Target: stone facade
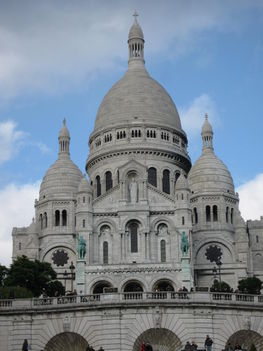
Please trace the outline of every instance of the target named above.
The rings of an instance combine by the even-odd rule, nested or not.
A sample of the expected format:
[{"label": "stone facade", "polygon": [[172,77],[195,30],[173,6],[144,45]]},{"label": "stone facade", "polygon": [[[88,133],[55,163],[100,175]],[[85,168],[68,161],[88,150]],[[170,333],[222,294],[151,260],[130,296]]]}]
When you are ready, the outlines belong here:
[{"label": "stone facade", "polygon": [[[97,294],[113,290],[119,293],[177,291],[184,286],[189,289],[196,287],[210,287],[216,277],[225,281],[235,290],[240,279],[255,275],[261,278],[263,273],[263,220],[245,222],[240,215],[238,195],[235,191],[232,178],[226,166],[215,155],[213,147],[213,131],[206,115],[202,130],[203,152],[193,167],[187,151],[187,137],[181,126],[179,115],[173,101],[163,87],[150,77],[144,66],[144,39],[142,30],[135,18],[128,37],[129,59],[127,72],[110,90],[104,98],[98,111],[94,130],[89,139],[90,152],[86,164],[87,178],[70,159],[70,136],[65,120],[59,135],[59,152],[57,161],[50,167],[42,181],[39,197],[35,202],[35,219],[28,228],[13,228],[13,258],[23,255],[51,263],[67,290],[71,290],[72,266],[76,271],[74,286],[80,294]],[[137,322],[141,331],[145,328],[154,328],[154,321],[148,321],[145,315]],[[78,247],[81,236],[87,245],[84,257],[79,258]],[[115,309],[117,325],[122,322]],[[167,314],[165,325],[173,323]],[[192,310],[187,315],[193,317],[196,312]],[[130,351],[133,341],[125,348]],[[119,344],[115,349],[124,349]]]}]

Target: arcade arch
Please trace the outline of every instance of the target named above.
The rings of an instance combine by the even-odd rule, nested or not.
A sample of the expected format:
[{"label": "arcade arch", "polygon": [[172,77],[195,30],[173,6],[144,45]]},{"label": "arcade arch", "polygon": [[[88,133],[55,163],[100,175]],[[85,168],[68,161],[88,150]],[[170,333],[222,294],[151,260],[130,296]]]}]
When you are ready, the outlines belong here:
[{"label": "arcade arch", "polygon": [[153,350],[154,351],[178,351],[182,349],[183,347],[182,343],[175,333],[169,330],[164,328],[151,328],[142,333],[136,340],[133,347],[133,351],[140,351],[143,342],[151,345]]},{"label": "arcade arch", "polygon": [[59,351],[63,350],[74,351],[85,351],[88,345],[88,343],[85,338],[80,335],[76,333],[70,332],[64,332],[54,336],[54,337],[49,340],[44,349],[46,351]]},{"label": "arcade arch", "polygon": [[225,346],[230,345],[233,347],[237,346],[235,345],[240,345],[242,349],[249,351],[255,351],[253,350],[259,351],[263,350],[263,337],[255,331],[247,329],[249,330],[240,330],[231,335],[227,341]]}]

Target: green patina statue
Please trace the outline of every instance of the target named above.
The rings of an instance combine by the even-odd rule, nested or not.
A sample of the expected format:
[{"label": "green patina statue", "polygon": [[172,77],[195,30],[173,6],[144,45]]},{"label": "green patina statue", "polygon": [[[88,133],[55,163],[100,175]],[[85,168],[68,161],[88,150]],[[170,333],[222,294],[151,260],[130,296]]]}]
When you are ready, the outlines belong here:
[{"label": "green patina statue", "polygon": [[82,236],[79,236],[78,243],[78,255],[79,259],[84,259],[86,254],[86,242]]},{"label": "green patina statue", "polygon": [[181,235],[181,247],[182,255],[185,256],[188,254],[189,246],[188,238],[184,231],[183,231]]}]

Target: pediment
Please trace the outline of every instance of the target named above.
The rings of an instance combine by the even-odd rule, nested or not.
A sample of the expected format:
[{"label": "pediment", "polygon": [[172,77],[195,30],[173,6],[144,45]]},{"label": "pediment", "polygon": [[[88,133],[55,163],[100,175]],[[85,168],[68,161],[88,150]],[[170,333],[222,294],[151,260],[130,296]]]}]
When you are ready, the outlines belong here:
[{"label": "pediment", "polygon": [[149,186],[148,189],[148,197],[149,205],[152,206],[156,205],[157,206],[163,205],[164,206],[173,206],[175,205],[175,201],[174,200],[171,196],[160,191],[151,186]]},{"label": "pediment", "polygon": [[141,178],[143,178],[147,177],[147,170],[146,166],[137,161],[133,159],[130,160],[119,168],[119,173],[120,179],[125,179],[125,178],[129,173],[134,172]]}]

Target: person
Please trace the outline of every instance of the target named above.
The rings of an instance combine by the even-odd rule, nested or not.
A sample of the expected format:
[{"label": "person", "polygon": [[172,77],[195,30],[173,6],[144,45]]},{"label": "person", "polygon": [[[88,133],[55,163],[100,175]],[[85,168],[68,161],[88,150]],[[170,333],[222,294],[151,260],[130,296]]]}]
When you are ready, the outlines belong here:
[{"label": "person", "polygon": [[22,351],[28,351],[29,349],[29,347],[27,339],[24,339],[23,346],[22,347]]},{"label": "person", "polygon": [[191,345],[189,341],[187,341],[185,346],[184,351],[191,351]]},{"label": "person", "polygon": [[229,342],[226,347],[225,350],[226,351],[234,351],[233,347],[232,347],[230,342]]},{"label": "person", "polygon": [[209,336],[210,335],[207,335],[205,341],[204,345],[206,350],[207,351],[212,351],[212,347],[213,341]]},{"label": "person", "polygon": [[191,351],[196,351],[198,348],[197,343],[196,345],[195,341],[192,341],[191,347]]}]

